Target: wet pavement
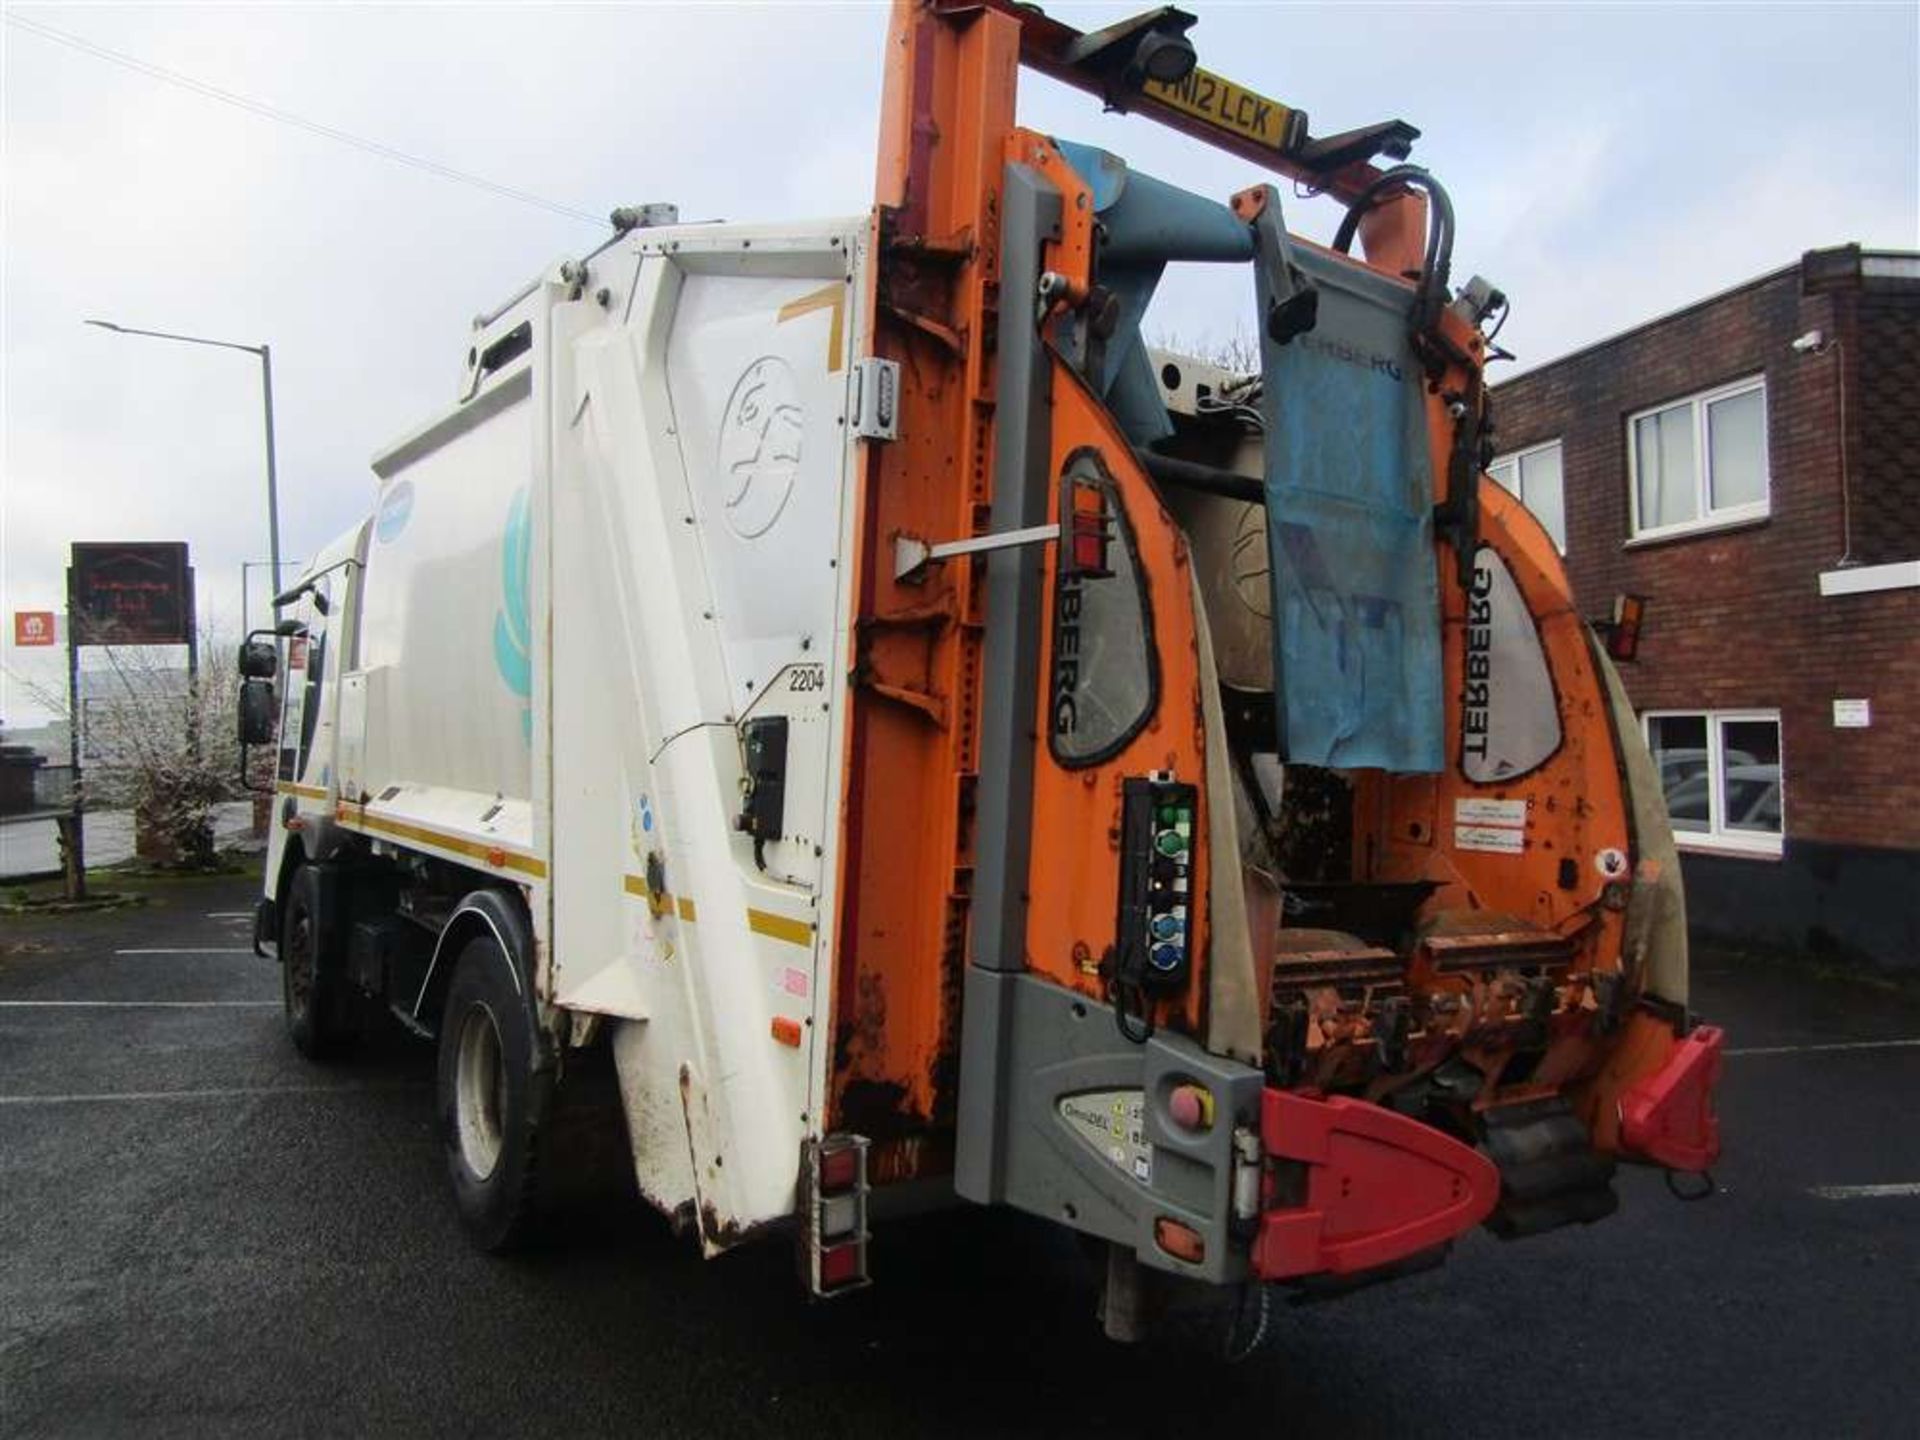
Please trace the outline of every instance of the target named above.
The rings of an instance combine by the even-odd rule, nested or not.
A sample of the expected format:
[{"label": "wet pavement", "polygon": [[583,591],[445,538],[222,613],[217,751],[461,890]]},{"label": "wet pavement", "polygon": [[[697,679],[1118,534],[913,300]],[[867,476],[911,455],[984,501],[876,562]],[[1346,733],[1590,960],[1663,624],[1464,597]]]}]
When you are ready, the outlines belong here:
[{"label": "wet pavement", "polygon": [[0,918],[0,1427],[5,1435],[486,1433],[702,1435],[1489,1435],[1911,1434],[1920,1394],[1914,1359],[1920,1312],[1920,1003],[1850,982],[1708,958],[1696,970],[1696,1007],[1729,1030],[1719,1194],[1706,1204],[1675,1203],[1656,1172],[1624,1173],[1621,1212],[1603,1224],[1508,1245],[1475,1233],[1442,1269],[1315,1307],[1276,1306],[1273,1347],[1231,1369],[1207,1360],[1191,1336],[1123,1351],[1100,1338],[1079,1247],[1052,1226],[973,1208],[878,1227],[872,1290],[825,1306],[806,1302],[778,1243],[705,1262],[650,1212],[609,1202],[582,1214],[563,1239],[512,1261],[474,1255],[460,1237],[432,1131],[431,1052],[394,1037],[332,1067],[303,1063],[281,1034],[278,970],[247,952],[249,884],[228,880],[166,886],[145,909],[55,920]]}]

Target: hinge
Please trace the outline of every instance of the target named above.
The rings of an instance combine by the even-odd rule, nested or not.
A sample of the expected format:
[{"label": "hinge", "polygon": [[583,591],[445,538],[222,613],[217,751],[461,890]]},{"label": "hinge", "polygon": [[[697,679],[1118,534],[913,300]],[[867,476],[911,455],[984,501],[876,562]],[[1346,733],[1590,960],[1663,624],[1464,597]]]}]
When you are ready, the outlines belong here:
[{"label": "hinge", "polygon": [[898,412],[900,377],[900,365],[894,361],[876,357],[859,360],[854,367],[852,405],[854,434],[861,439],[891,441],[898,438]]}]

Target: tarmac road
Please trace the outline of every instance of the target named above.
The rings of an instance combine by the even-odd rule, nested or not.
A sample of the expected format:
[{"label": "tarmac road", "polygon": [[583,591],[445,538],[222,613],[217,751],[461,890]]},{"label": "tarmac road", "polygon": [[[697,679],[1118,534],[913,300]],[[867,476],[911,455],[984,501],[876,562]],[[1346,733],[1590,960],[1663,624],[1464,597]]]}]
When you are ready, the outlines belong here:
[{"label": "tarmac road", "polygon": [[648,1211],[602,1206],[556,1246],[511,1262],[474,1255],[458,1233],[432,1131],[430,1052],[395,1040],[336,1068],[307,1066],[281,1035],[276,968],[246,953],[248,884],[176,885],[148,909],[55,922],[0,920],[0,1431],[8,1435],[486,1433],[561,1435],[1396,1435],[1913,1434],[1920,1390],[1920,1006],[1865,987],[1708,962],[1697,975],[1697,1007],[1730,1029],[1721,1192],[1709,1204],[1675,1204],[1656,1173],[1623,1176],[1621,1213],[1600,1226],[1507,1245],[1477,1233],[1440,1270],[1313,1308],[1276,1308],[1277,1346],[1229,1370],[1178,1344],[1123,1351],[1101,1340],[1076,1246],[1048,1225],[971,1209],[881,1227],[874,1243],[875,1289],[825,1306],[806,1303],[780,1245],[704,1262]]}]

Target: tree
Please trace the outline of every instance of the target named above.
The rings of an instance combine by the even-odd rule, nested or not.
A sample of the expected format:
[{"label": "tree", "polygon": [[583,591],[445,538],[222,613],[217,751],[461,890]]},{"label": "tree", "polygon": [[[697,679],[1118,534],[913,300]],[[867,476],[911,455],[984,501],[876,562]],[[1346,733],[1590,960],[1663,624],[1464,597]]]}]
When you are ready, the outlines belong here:
[{"label": "tree", "polygon": [[[70,714],[66,696],[32,680],[15,675],[37,703],[80,725],[84,743],[77,791],[86,808],[128,808],[135,813],[136,853],[153,863],[201,869],[214,863],[214,810],[219,804],[243,796],[236,720],[240,679],[234,643],[209,625],[199,635],[197,673],[178,664],[178,647],[104,645],[90,648],[100,662],[84,668],[79,718]],[[252,756],[255,784],[269,777],[272,757],[265,749]]]}]

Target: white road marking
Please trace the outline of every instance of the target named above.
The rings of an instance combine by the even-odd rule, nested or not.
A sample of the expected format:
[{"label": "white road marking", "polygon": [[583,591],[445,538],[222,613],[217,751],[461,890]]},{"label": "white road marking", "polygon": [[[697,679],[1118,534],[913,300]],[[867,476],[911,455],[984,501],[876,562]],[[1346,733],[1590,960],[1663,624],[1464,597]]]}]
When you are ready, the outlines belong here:
[{"label": "white road marking", "polygon": [[252,912],[207,912],[207,918],[222,919],[253,919]]},{"label": "white road marking", "polygon": [[253,950],[243,947],[229,948],[183,947],[161,947],[159,948],[142,948],[116,949],[113,953],[117,956],[171,955],[251,955]]},{"label": "white road marking", "polygon": [[1881,1049],[1920,1048],[1920,1038],[1903,1038],[1897,1039],[1804,1044],[1765,1047],[1731,1048],[1723,1052],[1728,1056],[1766,1056],[1790,1054],[1838,1052]]},{"label": "white road marking", "polygon": [[1920,1197],[1920,1182],[1813,1187],[1809,1193],[1819,1198],[1837,1200]]},{"label": "white road marking", "polygon": [[176,1008],[280,1008],[281,1001],[221,1000],[146,1000],[132,1001],[110,1000],[0,1000],[0,1009],[62,1008],[67,1009]]},{"label": "white road marking", "polygon": [[425,1090],[428,1086],[421,1082],[392,1082],[383,1084],[377,1083],[212,1088],[168,1091],[134,1091],[37,1095],[0,1095],[0,1106],[37,1106],[134,1102],[213,1100],[291,1095],[342,1094],[381,1090]]}]

